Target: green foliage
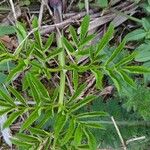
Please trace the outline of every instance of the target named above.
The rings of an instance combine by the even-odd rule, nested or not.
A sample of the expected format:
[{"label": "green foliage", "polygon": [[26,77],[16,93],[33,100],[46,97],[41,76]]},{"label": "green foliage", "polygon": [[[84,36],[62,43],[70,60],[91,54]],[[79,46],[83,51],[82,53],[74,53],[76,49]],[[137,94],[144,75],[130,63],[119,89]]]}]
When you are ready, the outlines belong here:
[{"label": "green foliage", "polygon": [[[69,27],[72,40],[69,41],[64,35],[61,39],[57,39],[62,44],[55,48],[51,46],[54,38],[54,34],[51,34],[46,42],[43,41],[38,28],[37,17],[33,21],[34,39],[30,39],[29,35],[27,34],[26,29],[21,23],[17,23],[16,30],[19,42],[19,46],[14,53],[9,52],[1,43],[0,48],[1,53],[0,57],[1,63],[15,62],[15,66],[8,72],[4,72],[7,76],[5,83],[8,90],[8,94],[0,88],[0,97],[1,95],[0,103],[3,108],[0,113],[1,115],[8,114],[8,120],[4,123],[4,128],[12,125],[16,121],[18,117],[25,117],[21,126],[20,132],[13,137],[12,142],[20,148],[29,149],[83,149],[83,148],[91,150],[96,149],[98,144],[91,130],[92,129],[105,129],[103,125],[99,122],[95,122],[92,119],[107,116],[109,115],[101,110],[90,112],[88,112],[83,109],[97,98],[95,95],[88,95],[82,98],[82,94],[86,88],[86,84],[81,83],[79,79],[79,75],[89,71],[96,77],[96,86],[99,90],[103,88],[103,77],[106,76],[111,79],[119,92],[123,86],[120,80],[122,79],[124,84],[128,84],[133,87],[136,87],[134,82],[129,74],[141,74],[150,72],[148,68],[140,66],[135,66],[131,63],[135,56],[135,53],[126,56],[122,59],[118,59],[118,57],[123,50],[125,45],[125,39],[118,45],[120,46],[113,47],[113,52],[107,55],[105,49],[112,49],[108,47],[114,33],[114,26],[110,24],[107,31],[95,47],[89,45],[89,42],[94,39],[95,35],[89,35],[88,30],[90,17],[86,16],[83,20],[80,29],[80,35],[78,35],[73,27]],[[73,78],[74,90],[72,96],[68,91],[67,87],[63,87],[61,82],[59,88],[51,87],[51,92],[42,81],[45,80],[50,84],[50,79],[54,77],[54,74],[60,75],[60,81],[66,82],[64,76],[66,71],[72,74]],[[22,72],[24,75],[22,81],[22,90],[15,89],[12,83]],[[89,60],[88,63],[84,65],[77,63],[81,58],[86,56]],[[57,65],[52,67],[48,64],[55,59]],[[74,59],[72,62],[68,61],[68,57]],[[61,105],[59,100],[64,97]],[[86,118],[90,118],[91,120],[83,120]],[[25,91],[26,96],[22,95]]]},{"label": "green foliage", "polygon": [[0,29],[0,36],[1,36],[7,35],[15,33],[15,30],[13,26],[2,26],[1,24]]},{"label": "green foliage", "polygon": [[102,7],[103,8],[108,6],[108,0],[97,0],[97,1],[101,8]]},{"label": "green foliage", "polygon": [[[141,25],[143,26],[140,28],[136,29],[128,34],[127,33],[126,39],[129,41],[137,41],[139,42],[139,46],[136,49],[137,56],[136,54],[135,58],[135,61],[143,63],[143,66],[149,68],[150,68],[149,51],[150,34],[149,30],[150,32],[150,22],[149,18],[142,18]],[[150,80],[149,77],[150,74],[148,73],[149,74],[144,74],[144,79],[145,85],[149,83]]]},{"label": "green foliage", "polygon": [[133,110],[134,111],[138,113],[140,115],[146,120],[149,120],[150,116],[150,112],[148,107],[147,106],[149,105],[150,101],[149,102],[150,95],[149,88],[144,87],[140,86],[138,88],[133,90],[133,89],[129,91],[131,92],[126,93],[125,96],[127,100],[125,102],[124,107],[129,111]]}]

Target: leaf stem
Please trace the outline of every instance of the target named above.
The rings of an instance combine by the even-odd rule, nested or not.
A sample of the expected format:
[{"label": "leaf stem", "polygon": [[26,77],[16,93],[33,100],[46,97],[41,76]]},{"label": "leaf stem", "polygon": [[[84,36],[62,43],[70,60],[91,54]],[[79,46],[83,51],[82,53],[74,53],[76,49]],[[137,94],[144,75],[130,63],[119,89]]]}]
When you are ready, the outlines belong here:
[{"label": "leaf stem", "polygon": [[[65,71],[64,69],[60,71],[60,82],[59,97],[58,103],[59,107],[58,112],[60,112],[62,108],[64,99],[65,84],[66,76],[65,78],[66,73],[66,69]],[[61,67],[64,68],[65,64],[65,57],[64,50],[59,54],[58,58],[59,56],[59,62]],[[62,47],[61,37],[60,33],[59,36],[57,33],[56,37],[57,39],[57,43],[58,47]]]}]

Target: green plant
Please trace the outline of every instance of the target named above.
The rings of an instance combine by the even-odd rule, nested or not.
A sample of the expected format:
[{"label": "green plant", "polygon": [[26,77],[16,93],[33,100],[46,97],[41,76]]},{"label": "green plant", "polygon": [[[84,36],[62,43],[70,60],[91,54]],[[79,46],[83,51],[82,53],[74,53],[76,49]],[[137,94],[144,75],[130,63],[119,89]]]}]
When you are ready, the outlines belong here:
[{"label": "green plant", "polygon": [[[15,67],[8,72],[4,72],[7,76],[5,84],[9,94],[7,94],[1,87],[0,92],[0,105],[4,108],[0,110],[0,115],[7,114],[8,118],[3,127],[4,128],[11,126],[21,115],[24,118],[19,132],[12,139],[13,144],[17,145],[21,149],[86,149],[95,150],[98,144],[90,128],[105,129],[100,123],[96,123],[91,120],[84,120],[84,118],[91,118],[95,117],[108,116],[107,112],[99,111],[94,111],[88,112],[82,109],[84,107],[89,103],[96,99],[96,96],[88,94],[89,95],[82,97],[86,86],[80,78],[84,73],[89,72],[95,76],[97,89],[103,89],[103,77],[108,76],[113,82],[119,93],[123,85],[120,80],[134,88],[137,87],[129,74],[138,74],[149,73],[150,70],[145,67],[132,65],[132,61],[135,57],[135,53],[128,55],[121,59],[117,59],[119,55],[124,48],[125,44],[125,39],[120,43],[118,47],[112,47],[113,51],[109,56],[105,50],[106,49],[110,49],[108,44],[112,37],[114,32],[114,26],[110,24],[107,31],[103,37],[95,47],[89,44],[94,39],[95,35],[88,35],[89,20],[90,20],[89,16],[85,16],[81,25],[80,35],[78,36],[75,30],[71,25],[69,28],[72,40],[70,41],[64,36],[58,39],[59,47],[53,47],[52,44],[54,40],[54,34],[50,35],[46,42],[43,41],[38,28],[37,17],[33,21],[33,31],[28,34],[23,24],[17,22],[16,29],[19,45],[13,53],[8,51],[1,43],[0,50],[1,51],[0,60],[1,64],[8,62],[15,62]],[[73,94],[70,93],[65,78],[67,72],[72,74]],[[60,77],[60,83],[59,87],[54,87],[52,80],[56,75]],[[17,89],[14,85],[15,80],[21,75],[21,90]],[[84,57],[88,58],[88,62],[83,65],[79,63],[79,60]],[[33,33],[34,35],[34,40],[29,36]],[[45,126],[49,121],[49,124],[46,128]],[[45,80],[47,84],[43,84]]]}]

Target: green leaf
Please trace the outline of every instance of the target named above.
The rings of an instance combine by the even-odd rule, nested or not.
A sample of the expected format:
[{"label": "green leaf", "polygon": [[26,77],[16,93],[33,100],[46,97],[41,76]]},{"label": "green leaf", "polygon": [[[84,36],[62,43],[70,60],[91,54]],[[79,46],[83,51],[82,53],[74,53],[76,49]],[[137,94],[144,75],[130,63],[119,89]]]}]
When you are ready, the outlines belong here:
[{"label": "green leaf", "polygon": [[[40,50],[44,49],[43,48],[42,40],[41,37],[39,29],[38,31],[37,29],[34,33],[34,37],[37,45]],[[38,26],[38,21],[37,17],[34,17],[32,24],[33,28],[36,29],[40,26]]]},{"label": "green leaf", "polygon": [[99,123],[101,122],[89,121],[80,121],[80,123],[85,127],[90,128],[94,129],[92,128],[99,129],[105,130],[105,127],[101,124]]},{"label": "green leaf", "polygon": [[90,150],[96,150],[97,148],[97,142],[94,136],[90,131],[91,130],[86,129],[85,131],[84,129],[84,132],[88,140],[88,143]]},{"label": "green leaf", "polygon": [[89,26],[90,18],[88,15],[84,17],[82,23],[81,22],[80,33],[80,38],[81,40],[85,38],[87,34]]},{"label": "green leaf", "polygon": [[18,65],[11,71],[7,77],[6,81],[8,82],[12,80],[14,80],[15,76],[16,76],[25,69],[26,65],[26,60],[20,60]]},{"label": "green leaf", "polygon": [[39,91],[32,80],[31,79],[29,75],[27,77],[28,84],[30,88],[33,98],[37,105],[41,102],[42,97],[40,95]]},{"label": "green leaf", "polygon": [[91,95],[89,96],[88,96],[82,100],[75,104],[71,107],[70,106],[69,113],[70,113],[75,111],[79,109],[92,101],[96,99],[96,96]]},{"label": "green leaf", "polygon": [[4,107],[6,108],[1,108],[0,112],[0,116],[1,116],[10,112],[14,110],[14,108],[10,107]]},{"label": "green leaf", "polygon": [[25,141],[20,141],[20,139],[15,138],[11,138],[12,143],[15,145],[26,148],[27,149],[31,148],[32,147],[34,143],[30,143]]},{"label": "green leaf", "polygon": [[122,65],[130,63],[135,57],[137,54],[138,53],[134,52],[128,56],[124,57],[122,60],[117,63],[116,63],[114,67],[119,68],[117,67],[122,67]]},{"label": "green leaf", "polygon": [[3,126],[3,128],[6,128],[13,124],[13,123],[17,118],[23,114],[25,110],[23,110],[25,109],[21,110],[11,113],[9,117],[6,121]]},{"label": "green leaf", "polygon": [[145,38],[146,34],[147,34],[144,29],[137,29],[127,34],[125,38],[127,41],[135,41],[140,40],[144,38]]},{"label": "green leaf", "polygon": [[146,43],[142,44],[138,47],[136,51],[137,51],[137,56],[136,54],[135,60],[139,62],[145,62],[150,60],[150,56],[149,58],[150,52],[150,44],[149,43]]},{"label": "green leaf", "polygon": [[109,58],[106,62],[105,64],[106,66],[118,55],[124,47],[126,42],[124,41],[126,40],[123,40],[118,47],[117,47]]},{"label": "green leaf", "polygon": [[27,32],[23,24],[19,22],[17,22],[16,27],[17,36],[19,43],[20,44],[27,36]]},{"label": "green leaf", "polygon": [[21,131],[22,131],[27,128],[32,124],[33,124],[33,122],[37,120],[41,114],[41,108],[37,107],[29,116],[25,121],[21,127]]},{"label": "green leaf", "polygon": [[71,97],[67,103],[69,104],[76,100],[82,93],[84,90],[86,86],[86,84],[83,84],[79,86],[76,90],[72,97]]},{"label": "green leaf", "polygon": [[74,42],[77,47],[78,44],[78,38],[75,30],[74,27],[70,26],[69,29],[71,35]]},{"label": "green leaf", "polygon": [[26,106],[27,105],[26,101],[19,92],[12,87],[13,86],[8,86],[9,91],[19,100],[22,104]]},{"label": "green leaf", "polygon": [[123,67],[123,70],[128,72],[130,73],[134,73],[137,74],[135,73],[141,74],[146,73],[150,73],[150,68],[149,68],[142,66],[127,66]]},{"label": "green leaf", "polygon": [[0,64],[3,64],[8,62],[13,59],[13,56],[11,54],[7,53],[4,53],[0,55]]},{"label": "green leaf", "polygon": [[92,111],[94,112],[89,112],[81,113],[75,116],[79,119],[86,118],[88,118],[97,117],[108,116],[108,113],[101,111]]},{"label": "green leaf", "polygon": [[88,36],[81,40],[78,46],[80,47],[78,48],[83,48],[81,47],[86,46],[86,44],[89,44],[91,40],[96,36],[94,35],[88,35]]},{"label": "green leaf", "polygon": [[45,50],[43,51],[47,51],[50,47],[54,39],[54,34],[52,34],[54,33],[50,34],[49,38],[48,38],[46,43],[43,49]]},{"label": "green leaf", "polygon": [[77,146],[81,144],[82,139],[83,131],[80,124],[79,124],[76,129],[74,135],[74,145]]},{"label": "green leaf", "polygon": [[16,106],[13,99],[11,97],[8,93],[6,94],[1,88],[0,91],[0,95],[6,102],[7,103],[8,103],[12,106],[16,107]]},{"label": "green leaf", "polygon": [[[5,74],[0,72],[0,84],[3,84],[5,81],[7,77],[7,75],[5,75]],[[1,69],[1,64],[0,67]]]},{"label": "green leaf", "polygon": [[40,80],[33,75],[32,74],[28,74],[30,79],[31,81],[32,79],[32,81],[37,89],[39,89],[37,90],[41,93],[42,97],[46,97],[45,98],[50,100],[50,97],[48,91],[44,85],[40,82]]},{"label": "green leaf", "polygon": [[102,72],[103,71],[97,70],[91,70],[94,75],[96,79],[96,88],[98,89],[102,89],[103,85],[102,80],[103,80],[103,76],[104,76]]},{"label": "green leaf", "polygon": [[35,47],[35,43],[32,43],[28,49],[27,48],[26,55],[27,58],[33,57],[31,56],[33,52]]},{"label": "green leaf", "polygon": [[79,80],[79,76],[77,70],[73,70],[73,82],[72,80],[74,87],[75,92],[76,91],[78,87]]},{"label": "green leaf", "polygon": [[64,126],[66,123],[67,119],[67,115],[65,114],[64,116],[61,112],[57,115],[56,120],[54,126],[54,132],[56,140],[62,130]]},{"label": "green leaf", "polygon": [[22,133],[18,133],[14,136],[21,141],[25,141],[31,143],[33,142],[34,143],[41,141],[36,137],[31,135],[29,135]]},{"label": "green leaf", "polygon": [[62,37],[62,40],[65,47],[67,51],[71,52],[72,53],[75,51],[71,43],[64,37]]},{"label": "green leaf", "polygon": [[150,28],[150,23],[146,18],[142,18],[142,24],[145,30],[148,31]]},{"label": "green leaf", "polygon": [[76,149],[81,150],[89,150],[89,145],[87,144],[82,144],[76,147],[78,148]]},{"label": "green leaf", "polygon": [[1,99],[0,100],[0,106],[3,107],[12,107],[12,105],[8,103],[5,103],[7,102]]},{"label": "green leaf", "polygon": [[101,8],[107,7],[108,5],[108,0],[98,0],[98,2]]},{"label": "green leaf", "polygon": [[126,72],[122,71],[124,70],[120,70],[118,71],[123,80],[131,86],[131,87],[135,88],[136,86],[135,82],[132,80],[132,78],[127,75]]},{"label": "green leaf", "polygon": [[7,53],[8,51],[3,43],[0,41],[0,51],[5,52]]},{"label": "green leaf", "polygon": [[114,83],[118,91],[120,91],[121,87],[121,85],[120,81],[117,77],[113,72],[112,70],[108,70],[107,73]]},{"label": "green leaf", "polygon": [[49,107],[50,110],[47,110],[44,115],[44,117],[39,121],[41,122],[37,122],[39,123],[35,126],[38,128],[43,128],[43,127],[46,123],[52,116],[52,111]]},{"label": "green leaf", "polygon": [[11,34],[15,33],[15,28],[12,26],[5,25],[4,27],[4,25],[0,25],[0,36],[8,35]]},{"label": "green leaf", "polygon": [[110,24],[107,31],[102,38],[98,44],[97,51],[96,49],[95,57],[99,56],[98,55],[105,47],[109,42],[113,35],[114,31],[114,25],[112,24]]},{"label": "green leaf", "polygon": [[52,59],[60,54],[63,50],[62,48],[57,48],[59,49],[56,49],[49,53],[46,59],[46,61],[50,61],[48,60]]},{"label": "green leaf", "polygon": [[33,127],[35,128],[31,127],[30,126],[29,130],[32,134],[37,135],[43,136],[43,137],[51,135],[50,134],[50,133],[42,129],[37,128]]},{"label": "green leaf", "polygon": [[66,133],[65,136],[64,136],[62,141],[61,144],[64,145],[69,141],[72,136],[74,132],[75,126],[75,121],[73,117],[70,121],[70,123]]},{"label": "green leaf", "polygon": [[41,52],[41,48],[40,50],[36,45],[35,48],[33,52],[33,53],[35,56],[35,58],[36,56],[38,60],[39,59],[41,61],[45,61],[46,57],[45,52],[44,54],[42,50]]}]

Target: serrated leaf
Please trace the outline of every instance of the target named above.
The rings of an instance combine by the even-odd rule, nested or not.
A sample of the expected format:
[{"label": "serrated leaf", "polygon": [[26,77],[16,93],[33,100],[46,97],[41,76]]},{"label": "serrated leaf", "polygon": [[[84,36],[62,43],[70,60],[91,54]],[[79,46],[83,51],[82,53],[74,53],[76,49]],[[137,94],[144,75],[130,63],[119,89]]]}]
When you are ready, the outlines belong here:
[{"label": "serrated leaf", "polygon": [[96,99],[96,96],[91,95],[89,96],[88,96],[81,101],[80,101],[72,106],[71,108],[70,106],[69,113],[71,113],[79,109],[92,101]]},{"label": "serrated leaf", "polygon": [[29,135],[22,133],[18,133],[14,136],[21,141],[31,142],[32,144],[32,142],[35,143],[40,141],[37,137],[30,135]]},{"label": "serrated leaf", "polygon": [[43,97],[45,97],[45,98],[50,100],[50,97],[48,92],[45,86],[41,83],[39,79],[38,79],[33,75],[29,74],[28,73],[29,77],[35,85],[36,87]]},{"label": "serrated leaf", "polygon": [[117,77],[113,72],[114,71],[109,70],[108,72],[107,70],[107,73],[114,83],[116,88],[117,88],[117,89],[119,92],[121,88],[121,84],[120,81]]},{"label": "serrated leaf", "polygon": [[32,54],[35,47],[35,43],[32,43],[29,48],[30,49],[27,49],[26,53],[26,57],[29,58],[30,58]]},{"label": "serrated leaf", "polygon": [[98,89],[102,89],[103,85],[102,80],[103,80],[103,76],[104,76],[102,72],[103,71],[97,70],[91,70],[94,75],[96,79],[96,88]]},{"label": "serrated leaf", "polygon": [[[52,110],[47,110],[44,115],[44,117],[39,121],[41,122],[37,122],[39,123],[35,126],[38,128],[43,128],[43,127],[46,123],[52,116]],[[49,107],[49,109],[50,109],[50,108]]]},{"label": "serrated leaf", "polygon": [[59,49],[56,49],[49,53],[46,59],[46,61],[48,61],[53,58],[59,55],[63,50],[62,48],[57,48]]},{"label": "serrated leaf", "polygon": [[64,45],[66,49],[67,50],[72,53],[75,51],[71,43],[64,37],[62,39]]},{"label": "serrated leaf", "polygon": [[28,84],[30,88],[33,98],[37,105],[40,103],[42,98],[41,97],[39,91],[31,79],[29,75],[27,77]]},{"label": "serrated leaf", "polygon": [[74,27],[70,26],[69,29],[71,35],[74,42],[77,47],[78,44],[78,38],[75,30]]},{"label": "serrated leaf", "polygon": [[26,106],[26,104],[27,106],[26,101],[20,93],[11,86],[8,86],[9,91],[19,100],[22,104]]},{"label": "serrated leaf", "polygon": [[0,64],[3,64],[8,62],[13,59],[13,56],[11,54],[7,53],[4,53],[0,55]]},{"label": "serrated leaf", "polygon": [[124,47],[126,42],[124,39],[114,51],[107,61],[106,60],[105,65],[108,65],[112,60],[113,62],[113,60],[121,51]]},{"label": "serrated leaf", "polygon": [[48,38],[46,43],[43,49],[45,50],[43,51],[47,51],[50,47],[54,39],[54,34],[52,34],[54,33],[50,34],[49,38]]},{"label": "serrated leaf", "polygon": [[0,100],[0,106],[3,107],[12,107],[12,105],[8,103],[5,103],[7,102],[1,99]]},{"label": "serrated leaf", "polygon": [[23,71],[26,66],[26,65],[25,61],[21,60],[20,60],[18,65],[11,71],[7,77],[6,81],[8,82],[15,79],[13,78],[18,74]]},{"label": "serrated leaf", "polygon": [[36,45],[35,47],[35,51],[34,49],[33,53],[37,59],[42,60],[40,61],[45,61],[46,57],[45,52],[44,54],[42,50],[41,52],[41,48],[40,50]]},{"label": "serrated leaf", "polygon": [[84,132],[88,140],[89,149],[92,150],[96,150],[97,148],[97,143],[96,139],[93,134],[92,134],[90,130],[86,129],[85,131],[84,129]]},{"label": "serrated leaf", "polygon": [[78,47],[79,45],[79,49],[80,48],[84,46],[86,46],[86,44],[90,43],[90,41],[96,36],[94,35],[89,35],[80,41]]},{"label": "serrated leaf", "polygon": [[62,130],[64,126],[66,123],[67,119],[67,115],[63,115],[61,112],[57,115],[56,120],[54,126],[54,132],[56,140]]},{"label": "serrated leaf", "polygon": [[83,132],[80,124],[79,124],[76,129],[74,135],[74,145],[77,146],[81,144]]},{"label": "serrated leaf", "polygon": [[48,136],[50,136],[49,132],[46,131],[42,129],[37,128],[33,127],[35,128],[31,127],[30,126],[29,130],[32,134],[36,135],[45,136],[43,137]]},{"label": "serrated leaf", "polygon": [[63,138],[62,143],[61,141],[62,145],[64,145],[69,141],[72,136],[74,132],[75,125],[75,121],[73,117],[70,121],[70,123],[66,133],[64,137]]},{"label": "serrated leaf", "polygon": [[105,130],[105,127],[101,124],[99,123],[101,122],[96,123],[98,122],[90,121],[80,121],[80,122],[84,127],[91,128],[100,129]]},{"label": "serrated leaf", "polygon": [[16,138],[12,138],[11,140],[13,144],[18,146],[23,147],[29,149],[31,146],[32,148],[33,143],[31,143],[24,141],[20,141],[20,140]]},{"label": "serrated leaf", "polygon": [[21,110],[11,113],[9,117],[6,121],[3,126],[3,128],[6,128],[13,124],[13,123],[17,118],[23,114],[25,110]]},{"label": "serrated leaf", "polygon": [[79,76],[77,70],[73,70],[73,83],[74,89],[76,92],[78,85],[79,81],[77,80],[79,80]]},{"label": "serrated leaf", "polygon": [[7,53],[8,51],[3,43],[0,41],[0,51],[5,52]]},{"label": "serrated leaf", "polygon": [[89,26],[90,18],[88,15],[84,17],[82,23],[81,22],[80,33],[80,39],[84,39],[87,34]]},{"label": "serrated leaf", "polygon": [[0,112],[0,116],[1,116],[10,112],[13,111],[14,108],[10,107],[4,107],[6,108],[1,108]]},{"label": "serrated leaf", "polygon": [[17,36],[19,44],[27,37],[27,32],[24,26],[21,22],[17,22],[16,26],[15,30],[16,28]]},{"label": "serrated leaf", "polygon": [[41,108],[37,107],[29,116],[24,122],[21,127],[21,131],[22,131],[27,128],[32,124],[33,124],[33,122],[37,120],[41,113]]},{"label": "serrated leaf", "polygon": [[131,87],[135,88],[136,86],[135,82],[132,80],[132,78],[127,75],[126,72],[122,71],[124,70],[120,70],[118,71],[123,80],[131,86]]},{"label": "serrated leaf", "polygon": [[112,24],[110,24],[107,31],[102,38],[98,44],[97,51],[96,49],[95,57],[99,56],[98,55],[105,47],[109,42],[113,35],[114,31],[114,25]]},{"label": "serrated leaf", "polygon": [[94,112],[89,112],[81,113],[75,116],[79,119],[86,118],[98,117],[107,116],[108,116],[108,113],[100,111],[92,111]]},{"label": "serrated leaf", "polygon": [[81,95],[84,90],[86,86],[86,84],[83,84],[79,86],[76,90],[73,95],[69,100],[67,103],[69,104],[73,102],[75,100]]},{"label": "serrated leaf", "polygon": [[141,74],[146,73],[150,73],[150,68],[147,68],[143,66],[126,66],[122,68],[124,69],[122,70],[127,71],[131,73],[135,73],[136,75],[136,73]]},{"label": "serrated leaf", "polygon": [[122,65],[127,64],[133,60],[137,54],[138,53],[134,52],[128,56],[124,57],[122,60],[115,64],[116,69],[117,67],[121,67]]},{"label": "serrated leaf", "polygon": [[6,102],[7,103],[11,104],[10,105],[15,107],[16,106],[13,99],[12,99],[10,95],[6,94],[1,88],[0,91],[0,95]]},{"label": "serrated leaf", "polygon": [[[39,29],[38,31],[37,29],[34,33],[34,37],[37,45],[40,50],[44,49],[43,48],[42,40],[41,37]],[[33,28],[35,28],[35,29],[39,27],[38,22],[38,21],[37,17],[34,17],[32,24]]]}]

